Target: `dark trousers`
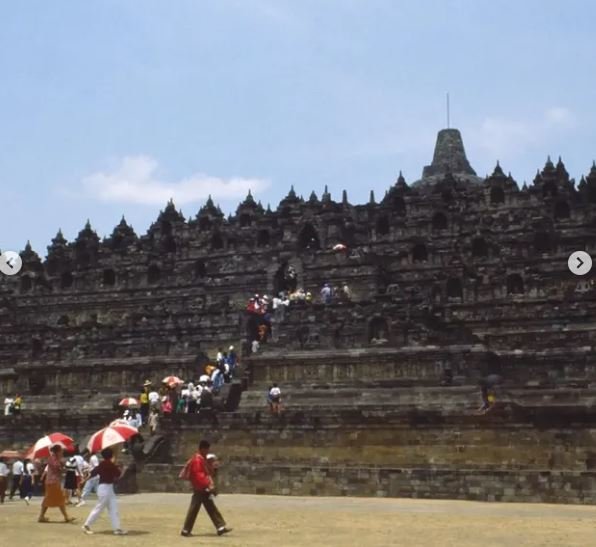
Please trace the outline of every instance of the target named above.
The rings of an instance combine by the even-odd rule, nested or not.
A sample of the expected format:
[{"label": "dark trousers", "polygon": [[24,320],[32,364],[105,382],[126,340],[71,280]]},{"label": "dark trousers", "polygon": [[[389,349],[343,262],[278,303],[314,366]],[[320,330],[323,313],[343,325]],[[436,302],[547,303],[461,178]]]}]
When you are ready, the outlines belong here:
[{"label": "dark trousers", "polygon": [[10,491],[10,499],[12,499],[14,495],[17,490],[19,491],[19,496],[21,491],[20,487],[21,475],[13,475],[12,479],[12,483]]},{"label": "dark trousers", "polygon": [[140,413],[142,418],[143,424],[144,425],[146,424],[148,419],[149,413],[149,404],[147,403],[145,404],[141,404],[140,407]]},{"label": "dark trousers", "polygon": [[202,504],[205,508],[216,529],[219,529],[225,526],[225,521],[215,505],[214,501],[210,499],[208,493],[201,491],[194,491],[184,524],[183,530],[190,533],[194,526],[197,516]]},{"label": "dark trousers", "polygon": [[0,476],[0,503],[4,503],[5,498],[5,494],[7,486],[7,477],[4,476]]}]

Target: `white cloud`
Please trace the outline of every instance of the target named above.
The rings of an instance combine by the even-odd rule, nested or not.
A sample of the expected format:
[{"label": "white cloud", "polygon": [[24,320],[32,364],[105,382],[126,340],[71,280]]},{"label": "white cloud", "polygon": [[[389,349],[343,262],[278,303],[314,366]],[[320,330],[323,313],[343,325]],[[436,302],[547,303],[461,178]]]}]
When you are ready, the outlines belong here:
[{"label": "white cloud", "polygon": [[126,203],[149,205],[162,205],[171,198],[178,205],[204,201],[210,194],[216,200],[228,200],[243,199],[250,189],[254,195],[270,187],[270,182],[264,179],[239,177],[223,178],[197,173],[177,181],[163,181],[157,176],[158,162],[149,156],[125,156],[112,171],[94,173],[84,178],[82,182],[85,190],[90,196],[105,202]]},{"label": "white cloud", "polygon": [[572,129],[576,125],[575,116],[570,110],[564,107],[554,106],[545,110],[539,118],[515,120],[496,117],[489,117],[484,119],[479,128],[472,132],[471,141],[475,143],[477,147],[493,158],[504,158],[510,156],[522,154],[532,147],[543,144],[554,135],[562,130]]},{"label": "white cloud", "polygon": [[559,127],[571,128],[575,126],[576,122],[574,114],[568,109],[564,107],[550,107],[545,113],[545,120],[546,124]]}]

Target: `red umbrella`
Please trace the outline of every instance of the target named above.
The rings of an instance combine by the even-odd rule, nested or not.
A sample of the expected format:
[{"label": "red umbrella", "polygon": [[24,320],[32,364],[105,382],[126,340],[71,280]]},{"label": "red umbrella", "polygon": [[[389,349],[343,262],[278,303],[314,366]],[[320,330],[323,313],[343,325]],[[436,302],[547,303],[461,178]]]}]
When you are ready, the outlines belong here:
[{"label": "red umbrella", "polygon": [[166,383],[169,387],[173,387],[175,386],[184,384],[183,380],[176,376],[168,376],[162,380],[162,383]]},{"label": "red umbrella", "polygon": [[119,402],[119,406],[127,407],[131,407],[131,408],[140,406],[138,400],[132,397],[126,397]]},{"label": "red umbrella", "polygon": [[30,459],[33,458],[47,458],[50,454],[50,448],[55,445],[59,445],[68,451],[74,450],[74,440],[70,437],[62,433],[56,432],[43,437],[36,442],[26,454],[26,458]]},{"label": "red umbrella", "polygon": [[112,425],[102,429],[92,435],[87,445],[88,450],[92,453],[100,452],[102,450],[117,444],[125,442],[132,437],[138,434],[138,430],[134,427],[124,424],[117,424],[113,421]]},{"label": "red umbrella", "polygon": [[343,251],[347,250],[347,246],[345,244],[339,243],[333,246],[333,248],[334,251]]}]

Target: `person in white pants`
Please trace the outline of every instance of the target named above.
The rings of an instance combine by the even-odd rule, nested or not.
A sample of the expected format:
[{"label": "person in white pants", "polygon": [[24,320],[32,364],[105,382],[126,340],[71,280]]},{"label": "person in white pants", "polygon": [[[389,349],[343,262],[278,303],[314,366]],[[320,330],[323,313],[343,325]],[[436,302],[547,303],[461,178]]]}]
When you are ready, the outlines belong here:
[{"label": "person in white pants", "polygon": [[[76,507],[80,507],[86,504],[85,498],[87,498],[91,492],[97,492],[100,479],[98,475],[96,476],[89,476],[86,480],[84,484],[82,492],[80,497],[80,501],[77,503]],[[89,459],[88,465],[90,466],[90,473],[99,465],[99,460],[96,454],[92,454]]]},{"label": "person in white pants", "polygon": [[113,460],[113,452],[110,448],[106,448],[101,452],[103,460],[91,473],[91,477],[99,476],[98,495],[98,502],[89,515],[83,526],[83,531],[87,534],[93,534],[91,527],[99,517],[103,510],[107,508],[110,518],[114,535],[125,535],[128,533],[120,528],[120,516],[119,518],[117,499],[114,490],[114,483],[117,481],[121,474],[120,468],[116,466]]}]

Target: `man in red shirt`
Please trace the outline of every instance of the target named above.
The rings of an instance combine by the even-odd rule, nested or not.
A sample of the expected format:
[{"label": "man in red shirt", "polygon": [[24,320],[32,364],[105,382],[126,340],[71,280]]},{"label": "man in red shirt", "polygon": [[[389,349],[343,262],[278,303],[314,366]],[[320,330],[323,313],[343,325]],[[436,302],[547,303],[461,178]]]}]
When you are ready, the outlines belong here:
[{"label": "man in red shirt", "polygon": [[225,521],[215,505],[212,495],[215,487],[207,461],[210,445],[207,440],[200,441],[197,453],[187,462],[186,471],[186,476],[190,481],[194,491],[181,534],[181,536],[190,537],[197,516],[203,504],[216,529],[218,535],[223,535],[233,530],[226,527]]}]

